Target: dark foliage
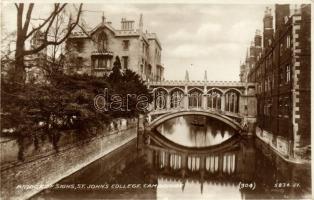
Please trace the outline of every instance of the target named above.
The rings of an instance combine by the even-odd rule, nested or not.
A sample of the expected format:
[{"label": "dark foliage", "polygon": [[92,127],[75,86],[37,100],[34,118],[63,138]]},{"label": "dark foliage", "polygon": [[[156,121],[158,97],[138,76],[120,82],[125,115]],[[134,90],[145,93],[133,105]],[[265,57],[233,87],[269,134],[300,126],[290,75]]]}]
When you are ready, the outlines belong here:
[{"label": "dark foliage", "polygon": [[[138,109],[138,96],[141,95],[147,98],[147,103],[151,102],[152,98],[147,88],[144,83],[137,74],[129,70],[122,72],[119,59],[117,56],[114,66],[113,72],[107,77],[97,77],[85,75],[66,75],[62,73],[54,73],[47,77],[48,81],[40,84],[29,83],[23,84],[18,84],[10,78],[5,79],[1,79],[1,136],[7,136],[17,138],[20,146],[19,159],[23,161],[23,153],[25,143],[24,138],[32,138],[35,148],[38,148],[38,138],[48,137],[57,152],[58,150],[58,143],[60,136],[60,132],[67,130],[76,130],[78,137],[82,139],[92,137],[96,129],[101,130],[115,118],[127,118],[136,117],[141,113],[145,112],[145,109]],[[103,94],[106,88],[109,94],[109,99],[105,102],[108,104],[117,104],[111,95],[115,94],[122,97],[122,104],[121,109],[116,110],[100,111],[95,108],[94,103],[94,99],[96,95]]]}]

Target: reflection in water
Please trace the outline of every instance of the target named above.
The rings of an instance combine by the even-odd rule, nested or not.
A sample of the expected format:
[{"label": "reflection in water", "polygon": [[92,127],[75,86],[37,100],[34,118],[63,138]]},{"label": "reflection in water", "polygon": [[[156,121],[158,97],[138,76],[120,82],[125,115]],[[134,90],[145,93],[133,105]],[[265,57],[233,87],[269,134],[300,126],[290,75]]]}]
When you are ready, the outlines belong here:
[{"label": "reflection in water", "polygon": [[[245,138],[241,140],[229,139],[237,142],[209,149],[177,150],[162,146],[152,137],[150,143],[143,146],[142,151],[137,151],[135,140],[107,156],[98,160],[72,175],[62,180],[57,184],[84,184],[101,185],[108,184],[109,188],[105,189],[82,189],[78,190],[64,189],[48,189],[36,195],[32,199],[79,199],[123,199],[219,199],[305,199],[310,199],[311,189],[311,170],[309,165],[297,165],[286,162],[274,153],[263,143],[257,139],[251,138]],[[141,188],[122,188],[129,184],[140,184]],[[255,185],[254,190],[252,187],[240,188],[240,183]],[[290,183],[289,187],[278,187],[279,183]],[[157,187],[145,188],[144,184],[153,184]],[[186,123],[183,119],[175,119],[182,125]],[[121,188],[110,188],[116,184],[120,184]],[[292,187],[293,184],[299,184],[299,187]],[[174,134],[175,130],[170,131]]]},{"label": "reflection in water", "polygon": [[165,122],[157,127],[157,131],[170,140],[181,145],[189,147],[204,147],[218,144],[229,139],[235,134],[235,130],[234,130],[218,120],[203,116],[198,116],[183,116],[171,119]]},{"label": "reflection in water", "polygon": [[[159,199],[226,199],[270,199],[295,198],[300,199],[305,198],[309,198],[311,193],[310,184],[310,167],[306,165],[297,165],[286,162],[272,152],[261,142],[246,138],[233,147],[222,149],[219,151],[208,150],[207,152],[195,150],[191,150],[182,152],[171,150],[167,148],[161,149],[154,146],[153,142],[145,148],[147,160],[154,173],[153,176],[158,180],[157,197]],[[291,185],[296,184],[303,185],[300,187],[278,187],[279,183],[283,183]],[[240,183],[248,184],[246,188],[239,188]],[[163,185],[168,185],[176,186],[180,185],[180,187],[163,187]]]},{"label": "reflection in water", "polygon": [[180,187],[157,187],[157,199],[186,200],[210,199],[221,200],[234,200],[241,199],[241,194],[239,190],[238,184],[226,184],[222,185],[215,183],[207,183],[207,182],[203,184],[203,193],[200,187],[200,183],[194,180],[189,181],[184,184],[184,188],[182,188],[183,184],[180,180],[176,180],[165,177],[163,178],[158,178],[158,184],[162,186],[162,185],[175,186],[179,183]]}]

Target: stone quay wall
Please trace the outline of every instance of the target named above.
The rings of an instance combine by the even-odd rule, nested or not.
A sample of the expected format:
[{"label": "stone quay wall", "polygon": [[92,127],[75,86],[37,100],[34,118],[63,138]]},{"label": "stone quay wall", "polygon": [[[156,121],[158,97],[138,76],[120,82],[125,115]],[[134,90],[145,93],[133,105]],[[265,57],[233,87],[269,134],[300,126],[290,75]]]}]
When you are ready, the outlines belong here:
[{"label": "stone quay wall", "polygon": [[[41,145],[39,149],[35,150],[34,149],[33,145],[25,149],[25,160],[21,161],[17,161],[18,146],[19,146],[15,140],[1,141],[1,197],[0,199],[26,199],[66,177],[86,166],[132,140],[137,136],[138,123],[136,119],[127,120],[121,119],[117,119],[118,125],[112,129],[108,129],[94,137],[89,138],[72,143],[64,142],[73,137],[73,134],[66,134],[60,142],[58,151],[54,150],[48,142]],[[9,149],[9,151],[2,151],[5,149]]]}]

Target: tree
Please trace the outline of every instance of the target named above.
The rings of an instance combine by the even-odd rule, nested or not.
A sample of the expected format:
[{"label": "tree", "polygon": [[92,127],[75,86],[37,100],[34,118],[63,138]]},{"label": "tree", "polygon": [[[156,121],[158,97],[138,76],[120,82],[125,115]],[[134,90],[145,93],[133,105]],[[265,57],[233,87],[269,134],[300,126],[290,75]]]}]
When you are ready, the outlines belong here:
[{"label": "tree", "polygon": [[111,72],[108,78],[108,81],[111,83],[115,83],[121,81],[122,76],[121,71],[121,63],[119,57],[120,56],[116,56],[115,60],[113,64],[112,73]]},{"label": "tree", "polygon": [[[118,56],[117,55],[112,72],[107,78],[109,85],[110,83],[111,94],[120,95],[123,99],[123,105],[120,110],[118,108],[110,114],[114,117],[134,117],[139,115],[137,114],[143,113],[145,109],[139,109],[137,106],[139,101],[139,97],[144,97],[142,98],[147,99],[147,103],[152,102],[152,96],[147,87],[138,74],[128,69],[124,70],[121,74],[121,64]],[[113,99],[109,99],[110,103],[114,101]]]},{"label": "tree", "polygon": [[16,32],[10,32],[10,33],[5,30],[5,27],[1,27],[2,31],[1,38],[1,76],[3,80],[5,78],[9,79],[13,79],[11,77],[7,77],[13,74],[14,66],[14,54],[15,38]]},{"label": "tree", "polygon": [[[48,34],[53,24],[60,14],[65,8],[67,4],[55,3],[52,11],[48,17],[42,20],[44,21],[36,27],[29,31],[29,27],[31,23],[33,8],[34,10],[34,3],[30,3],[26,12],[25,13],[24,7],[24,3],[16,3],[15,6],[17,10],[17,23],[16,46],[15,58],[14,81],[18,83],[24,84],[25,82],[26,75],[24,61],[24,56],[35,54],[39,52],[45,48],[50,45],[58,45],[64,42],[69,36],[78,23],[82,12],[82,8],[83,4],[80,4],[77,13],[76,18],[73,23],[70,17],[69,21],[69,25],[62,35],[58,40],[51,40]],[[44,36],[43,40],[41,45],[35,48],[31,49],[25,49],[25,45],[26,41],[38,31],[43,32]],[[25,14],[25,18],[26,17],[23,24],[23,18]]]}]

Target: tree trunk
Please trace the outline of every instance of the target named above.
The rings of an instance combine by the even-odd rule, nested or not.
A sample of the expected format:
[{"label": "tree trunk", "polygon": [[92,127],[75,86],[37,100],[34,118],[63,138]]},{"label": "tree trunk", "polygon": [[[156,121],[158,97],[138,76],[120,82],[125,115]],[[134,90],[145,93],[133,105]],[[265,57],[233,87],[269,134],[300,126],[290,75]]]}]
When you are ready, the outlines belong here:
[{"label": "tree trunk", "polygon": [[[16,46],[15,63],[14,78],[14,82],[18,83],[23,85],[25,83],[26,79],[26,74],[24,62],[23,49],[23,48],[24,47],[19,47],[18,42]],[[21,45],[23,46],[23,44]]]},{"label": "tree trunk", "polygon": [[19,4],[17,18],[17,35],[16,44],[15,61],[14,78],[14,82],[17,83],[24,84],[26,79],[26,73],[24,63],[24,53],[25,49],[24,48],[25,38],[25,34],[23,31],[23,25],[22,27],[23,19],[22,21],[23,16],[23,12],[24,4]]}]

